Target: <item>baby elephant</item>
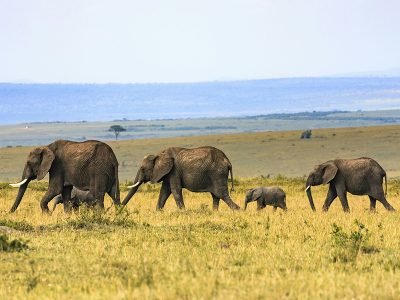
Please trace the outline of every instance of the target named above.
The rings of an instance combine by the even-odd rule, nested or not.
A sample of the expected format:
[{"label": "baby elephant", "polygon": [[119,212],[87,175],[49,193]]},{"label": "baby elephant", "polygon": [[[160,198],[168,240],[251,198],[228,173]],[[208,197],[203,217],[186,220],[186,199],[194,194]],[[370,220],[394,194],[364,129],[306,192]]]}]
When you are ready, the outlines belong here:
[{"label": "baby elephant", "polygon": [[248,203],[253,201],[257,201],[257,210],[264,209],[268,204],[274,207],[274,211],[279,207],[284,210],[287,211],[286,202],[286,194],[281,188],[273,186],[274,187],[260,187],[254,188],[248,191],[246,195],[244,209],[246,209]]},{"label": "baby elephant", "polygon": [[[94,205],[94,200],[90,193],[90,191],[84,191],[73,187],[72,191],[71,192],[71,203],[72,207],[76,212],[82,204],[85,203],[90,206]],[[54,198],[54,204],[52,212],[53,211],[54,211],[57,205],[63,203],[63,199],[61,194],[60,194]]]}]

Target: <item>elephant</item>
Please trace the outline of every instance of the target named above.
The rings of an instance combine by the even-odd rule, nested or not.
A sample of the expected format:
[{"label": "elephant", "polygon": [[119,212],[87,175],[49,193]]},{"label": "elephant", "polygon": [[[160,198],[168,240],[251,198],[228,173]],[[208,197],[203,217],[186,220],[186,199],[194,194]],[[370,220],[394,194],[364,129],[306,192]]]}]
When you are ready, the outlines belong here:
[{"label": "elephant", "polygon": [[136,192],[142,183],[150,182],[153,183],[162,182],[156,209],[159,210],[163,209],[167,199],[172,192],[178,208],[181,209],[185,208],[181,189],[185,188],[192,192],[207,192],[211,193],[213,201],[213,209],[218,210],[220,198],[231,208],[235,210],[240,208],[230,197],[228,190],[228,177],[230,172],[232,183],[232,192],[233,188],[233,181],[232,166],[226,155],[220,150],[216,148],[207,146],[189,149],[178,147],[172,147],[165,149],[156,155],[149,155],[145,156],[137,173],[134,181],[134,185],[130,186],[130,190],[121,204],[125,206]]},{"label": "elephant", "polygon": [[[92,200],[93,200],[93,196],[90,193],[90,191],[83,191],[73,187],[72,191],[71,192],[71,202],[72,208],[76,211],[78,210],[80,206],[84,203],[88,205],[88,206],[92,206],[94,204]],[[58,204],[62,204],[64,202],[62,196],[62,194],[60,194],[54,198],[54,203],[52,211],[54,211],[56,207]]]},{"label": "elephant", "polygon": [[274,186],[270,187],[259,187],[251,189],[246,193],[244,210],[246,210],[248,202],[257,201],[257,210],[260,210],[264,208],[268,205],[272,205],[275,212],[278,206],[285,211],[287,210],[286,203],[286,195],[284,191],[279,187]]},{"label": "elephant", "polygon": [[18,183],[10,185],[14,187],[19,187],[19,191],[10,212],[14,212],[18,207],[22,199],[30,181],[35,179],[40,180],[44,178],[47,173],[49,173],[49,185],[46,193],[41,200],[40,205],[43,213],[50,213],[48,203],[56,196],[61,193],[64,201],[64,212],[71,212],[71,191],[73,186],[81,190],[89,190],[93,197],[92,201],[95,202],[97,208],[104,209],[104,196],[106,192],[112,199],[115,205],[120,205],[120,195],[118,175],[118,161],[111,147],[100,141],[92,140],[81,142],[77,142],[65,140],[58,140],[48,145],[35,148],[29,154],[22,175],[22,180]]},{"label": "elephant", "polygon": [[[362,157],[355,159],[339,159],[331,160],[316,166],[314,170],[309,175],[306,181],[306,191],[310,204],[312,210],[315,211],[311,190],[311,186],[315,186],[329,183],[329,188],[325,202],[322,209],[326,212],[335,198],[339,197],[344,212],[350,212],[347,197],[347,192],[356,195],[368,195],[370,200],[370,211],[375,211],[376,200],[380,201],[388,211],[396,210],[386,201],[387,184],[386,171],[374,160],[367,157]],[[385,178],[386,192],[383,191],[383,178]]]}]

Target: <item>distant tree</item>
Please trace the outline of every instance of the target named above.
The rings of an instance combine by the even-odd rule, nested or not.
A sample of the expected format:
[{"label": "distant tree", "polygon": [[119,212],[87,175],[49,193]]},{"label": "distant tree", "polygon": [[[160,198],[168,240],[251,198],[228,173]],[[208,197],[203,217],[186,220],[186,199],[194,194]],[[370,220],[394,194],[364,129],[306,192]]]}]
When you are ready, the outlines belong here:
[{"label": "distant tree", "polygon": [[108,131],[114,132],[116,140],[117,140],[120,133],[126,131],[126,129],[119,125],[114,125],[110,126],[110,127]]},{"label": "distant tree", "polygon": [[301,139],[310,139],[312,134],[312,131],[310,130],[307,130],[303,131],[301,135]]}]

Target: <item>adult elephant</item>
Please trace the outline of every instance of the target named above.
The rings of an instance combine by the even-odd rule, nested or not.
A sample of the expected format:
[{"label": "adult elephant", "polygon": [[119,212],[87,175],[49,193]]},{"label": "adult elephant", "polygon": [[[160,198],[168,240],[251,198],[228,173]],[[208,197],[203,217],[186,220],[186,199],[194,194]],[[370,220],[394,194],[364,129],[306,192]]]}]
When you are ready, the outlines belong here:
[{"label": "adult elephant", "polygon": [[233,183],[232,166],[226,155],[220,150],[216,148],[207,146],[191,149],[176,147],[167,148],[156,155],[149,155],[144,158],[129,192],[123,201],[123,205],[127,204],[142,183],[150,182],[153,183],[162,182],[161,188],[157,205],[157,209],[162,209],[171,193],[172,193],[175,199],[177,206],[181,209],[185,207],[182,194],[182,187],[194,192],[210,192],[213,200],[213,209],[218,210],[220,198],[232,209],[241,209],[238,205],[234,203],[230,197],[228,190],[228,177],[230,171],[233,191]]},{"label": "adult elephant", "polygon": [[48,202],[61,192],[64,202],[64,210],[68,213],[71,209],[71,192],[73,185],[81,190],[89,190],[97,206],[102,209],[104,208],[104,196],[107,192],[113,200],[114,204],[119,205],[120,201],[118,174],[118,163],[115,155],[112,149],[107,144],[94,140],[82,142],[76,142],[64,140],[58,140],[46,146],[35,148],[28,156],[23,172],[21,182],[14,184],[10,184],[14,187],[19,187],[19,191],[13,206],[10,211],[14,212],[19,205],[30,181],[35,179],[40,180],[44,178],[47,173],[49,173],[49,187],[40,204],[43,213],[49,213]]},{"label": "adult elephant", "polygon": [[370,199],[370,210],[375,212],[376,200],[380,201],[387,210],[394,211],[394,208],[386,201],[386,192],[383,191],[382,183],[384,177],[387,191],[386,172],[375,160],[365,157],[354,159],[341,159],[331,160],[317,166],[309,175],[306,182],[306,190],[311,208],[315,211],[311,190],[311,186],[315,186],[329,183],[329,190],[323,207],[323,211],[327,211],[335,198],[339,197],[343,209],[346,213],[350,211],[347,198],[347,192],[356,195],[368,195]]}]

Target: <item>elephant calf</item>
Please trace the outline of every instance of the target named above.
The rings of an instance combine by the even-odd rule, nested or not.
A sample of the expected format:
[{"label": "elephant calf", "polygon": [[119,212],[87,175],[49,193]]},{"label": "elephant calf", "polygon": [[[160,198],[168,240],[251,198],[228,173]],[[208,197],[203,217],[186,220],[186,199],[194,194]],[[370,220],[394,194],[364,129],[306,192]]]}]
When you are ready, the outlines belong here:
[{"label": "elephant calf", "polygon": [[[93,197],[90,195],[90,191],[85,191],[78,189],[74,186],[71,192],[71,203],[72,207],[75,211],[84,203],[90,206],[94,205]],[[54,198],[54,205],[52,210],[53,212],[58,204],[62,204],[64,202],[62,196],[62,194],[60,194]]]},{"label": "elephant calf", "polygon": [[275,186],[271,187],[259,187],[249,190],[246,194],[244,210],[245,208],[246,210],[248,202],[257,201],[257,210],[263,209],[268,205],[273,206],[274,211],[279,207],[284,210],[287,211],[286,202],[286,195],[284,191],[278,187]]}]

